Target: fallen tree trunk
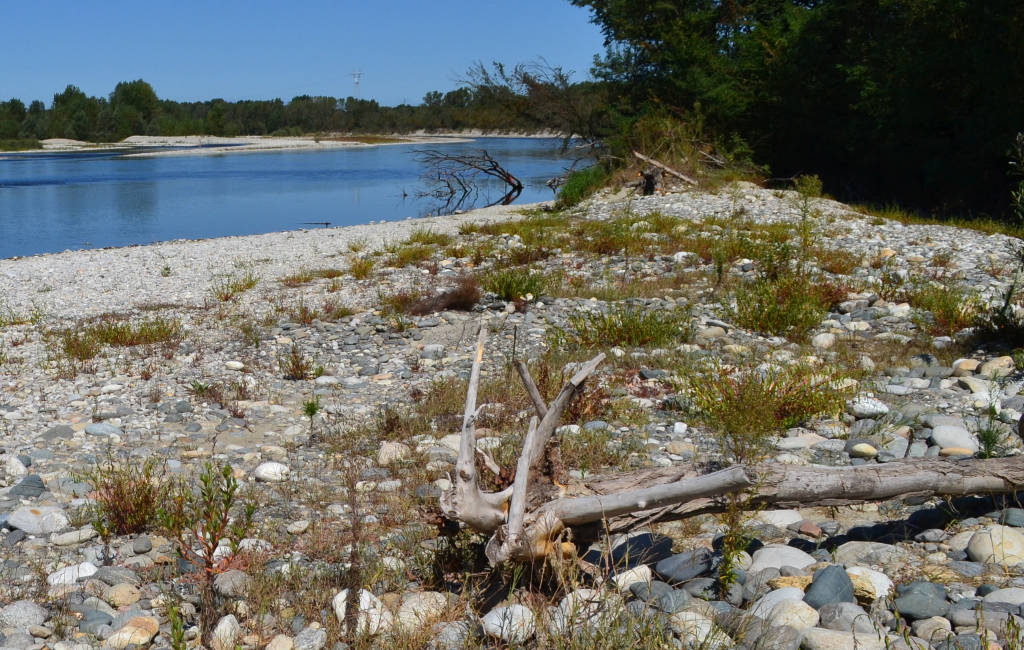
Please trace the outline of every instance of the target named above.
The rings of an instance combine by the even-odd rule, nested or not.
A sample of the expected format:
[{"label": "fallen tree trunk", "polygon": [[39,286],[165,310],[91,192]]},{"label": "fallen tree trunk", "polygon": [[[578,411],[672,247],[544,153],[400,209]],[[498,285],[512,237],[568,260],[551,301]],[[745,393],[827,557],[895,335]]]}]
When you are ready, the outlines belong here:
[{"label": "fallen tree trunk", "polygon": [[987,459],[913,459],[852,467],[764,464],[752,466],[736,466],[710,474],[700,475],[692,468],[674,467],[596,478],[586,483],[584,489],[594,493],[590,496],[551,501],[541,509],[569,515],[574,524],[582,523],[595,508],[585,506],[587,500],[617,498],[658,487],[680,491],[706,483],[712,476],[741,471],[749,483],[741,487],[737,481],[719,494],[692,498],[662,507],[649,507],[615,515],[608,520],[609,529],[615,533],[627,530],[638,522],[653,519],[664,521],[723,511],[726,504],[720,497],[731,491],[749,490],[750,507],[789,508],[853,505],[897,499],[1006,494],[1024,490],[1024,456]]},{"label": "fallen tree trunk", "polygon": [[486,554],[493,565],[507,561],[532,561],[553,553],[569,554],[574,548],[562,534],[567,528],[584,527],[601,521],[604,532],[622,532],[651,521],[664,521],[723,511],[728,505],[727,495],[742,492],[750,508],[785,508],[852,505],[896,499],[1013,493],[1024,488],[1024,456],[990,459],[916,459],[852,467],[771,464],[739,465],[706,474],[692,466],[679,466],[626,473],[561,484],[543,472],[539,462],[556,429],[559,418],[604,357],[600,355],[580,365],[552,403],[546,406],[524,363],[515,364],[538,415],[531,420],[513,485],[501,492],[484,493],[477,482],[475,438],[476,397],[487,329],[481,327],[470,379],[454,485],[440,500],[444,516],[491,535]]}]

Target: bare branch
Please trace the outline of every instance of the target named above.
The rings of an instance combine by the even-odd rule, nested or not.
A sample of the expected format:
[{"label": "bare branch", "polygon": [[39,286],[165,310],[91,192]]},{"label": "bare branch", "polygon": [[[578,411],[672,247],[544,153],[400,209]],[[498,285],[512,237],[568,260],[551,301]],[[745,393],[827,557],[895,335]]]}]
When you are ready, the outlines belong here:
[{"label": "bare branch", "polygon": [[516,359],[514,363],[516,369],[536,410],[539,417],[542,418],[547,414],[547,407],[533,379],[529,372],[527,365],[521,359]]}]

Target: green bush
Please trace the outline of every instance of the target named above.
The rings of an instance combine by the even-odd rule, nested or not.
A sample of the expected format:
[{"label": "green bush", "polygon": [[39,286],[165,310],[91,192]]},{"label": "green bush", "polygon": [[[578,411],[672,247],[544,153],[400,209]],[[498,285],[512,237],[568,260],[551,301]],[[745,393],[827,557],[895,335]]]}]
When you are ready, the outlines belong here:
[{"label": "green bush", "polygon": [[523,300],[527,295],[538,296],[545,290],[546,282],[544,277],[537,273],[533,273],[527,268],[519,267],[494,271],[482,277],[481,284],[485,290],[496,294],[506,301]]},{"label": "green bush", "polygon": [[727,317],[735,324],[743,328],[775,335],[785,335],[798,338],[802,337],[812,328],[818,325],[827,313],[830,303],[827,287],[806,276],[784,275],[773,279],[764,277],[740,285],[733,292],[734,304],[724,305]]},{"label": "green bush", "polygon": [[606,184],[610,177],[610,173],[602,165],[596,165],[577,171],[569,175],[559,192],[556,207],[563,208],[574,206],[591,195]]},{"label": "green bush", "polygon": [[596,312],[582,312],[569,316],[567,327],[552,330],[552,342],[556,347],[587,348],[610,346],[623,346],[636,347],[664,345],[689,340],[691,333],[690,314],[684,309],[664,310],[649,310],[633,305],[614,305],[606,311]]}]

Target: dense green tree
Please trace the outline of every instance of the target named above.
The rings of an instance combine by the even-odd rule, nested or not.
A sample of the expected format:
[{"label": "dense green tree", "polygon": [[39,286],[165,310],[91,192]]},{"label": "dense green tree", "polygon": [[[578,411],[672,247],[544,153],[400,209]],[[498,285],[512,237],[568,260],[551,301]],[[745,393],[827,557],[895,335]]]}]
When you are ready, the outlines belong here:
[{"label": "dense green tree", "polygon": [[825,177],[829,190],[847,197],[902,202],[927,209],[998,212],[1006,208],[1006,151],[1024,120],[1024,3],[1014,0],[774,0],[570,0],[576,5],[590,8],[606,39],[607,50],[594,69],[613,94],[610,102],[635,118],[651,110],[668,110],[700,120],[719,138],[740,134],[778,177],[813,171]]}]

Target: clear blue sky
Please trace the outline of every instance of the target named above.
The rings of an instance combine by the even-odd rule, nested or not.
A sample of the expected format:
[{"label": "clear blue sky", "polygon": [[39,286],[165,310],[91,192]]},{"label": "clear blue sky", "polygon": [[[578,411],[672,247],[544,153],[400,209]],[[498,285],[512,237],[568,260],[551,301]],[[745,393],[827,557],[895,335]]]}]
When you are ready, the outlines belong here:
[{"label": "clear blue sky", "polygon": [[299,94],[342,96],[354,95],[352,70],[363,71],[359,96],[385,104],[420,103],[427,90],[452,90],[472,63],[498,61],[512,64],[544,58],[550,63],[576,72],[575,79],[586,78],[594,55],[603,51],[602,38],[587,10],[574,7],[566,0],[335,0],[224,0],[151,2],[144,0],[45,0],[33,2],[1,1],[4,35],[0,43],[0,101],[16,96],[27,103],[38,98],[49,106],[53,95],[71,82],[89,95],[107,96],[119,81],[146,79],[160,97],[179,101],[290,98]]}]

